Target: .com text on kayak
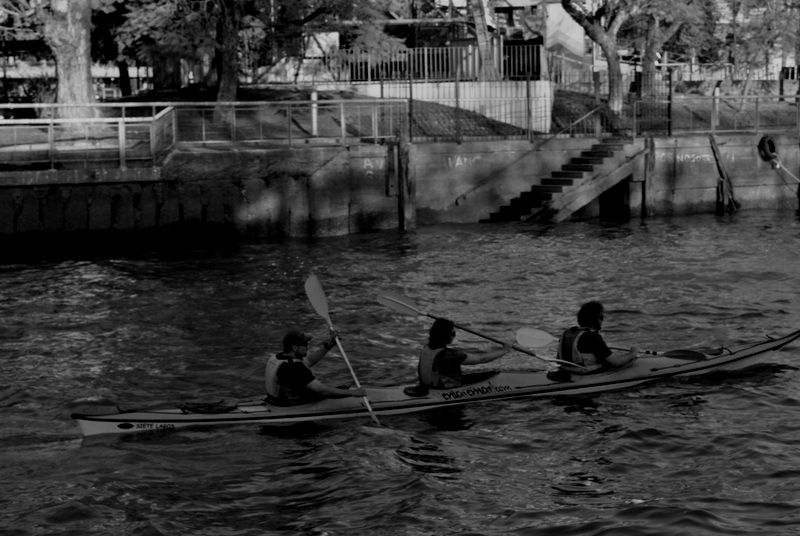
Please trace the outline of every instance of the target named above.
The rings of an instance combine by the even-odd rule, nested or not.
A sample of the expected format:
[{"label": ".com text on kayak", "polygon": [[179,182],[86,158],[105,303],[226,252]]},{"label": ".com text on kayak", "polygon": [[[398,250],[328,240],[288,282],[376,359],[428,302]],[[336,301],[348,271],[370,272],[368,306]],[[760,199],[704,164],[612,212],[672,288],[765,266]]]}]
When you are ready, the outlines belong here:
[{"label": ".com text on kayak", "polygon": [[442,398],[445,400],[452,400],[472,397],[490,394],[503,392],[512,390],[510,386],[495,386],[487,385],[489,386],[474,387],[450,392],[442,393]]}]

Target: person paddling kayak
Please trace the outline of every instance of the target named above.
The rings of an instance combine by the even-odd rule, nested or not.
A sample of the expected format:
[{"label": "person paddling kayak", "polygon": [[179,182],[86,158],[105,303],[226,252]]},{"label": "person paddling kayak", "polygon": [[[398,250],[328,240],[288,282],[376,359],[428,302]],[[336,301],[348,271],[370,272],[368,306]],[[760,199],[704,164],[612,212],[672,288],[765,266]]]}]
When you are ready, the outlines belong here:
[{"label": "person paddling kayak", "polygon": [[559,341],[557,358],[577,364],[584,368],[564,366],[569,372],[584,374],[603,369],[610,369],[623,367],[634,361],[638,356],[638,351],[636,347],[631,347],[629,351],[612,351],[606,344],[599,332],[602,328],[604,317],[604,307],[599,301],[591,301],[582,305],[577,315],[578,325],[564,331]]},{"label": "person paddling kayak", "polygon": [[420,352],[418,368],[419,384],[424,387],[437,388],[447,388],[456,387],[462,384],[466,378],[462,374],[461,365],[467,365],[487,363],[506,355],[511,349],[510,345],[506,344],[499,350],[482,353],[467,353],[463,350],[447,347],[452,342],[456,334],[454,322],[443,318],[438,318],[434,322],[429,332],[429,341]]},{"label": "person paddling kayak", "polygon": [[333,387],[326,385],[316,378],[310,369],[321,360],[336,343],[336,331],[330,330],[329,340],[310,350],[309,341],[313,338],[300,331],[288,331],[282,341],[283,351],[269,358],[265,370],[265,381],[268,402],[275,405],[287,406],[307,403],[326,398],[362,397],[366,395],[364,388],[346,389]]}]

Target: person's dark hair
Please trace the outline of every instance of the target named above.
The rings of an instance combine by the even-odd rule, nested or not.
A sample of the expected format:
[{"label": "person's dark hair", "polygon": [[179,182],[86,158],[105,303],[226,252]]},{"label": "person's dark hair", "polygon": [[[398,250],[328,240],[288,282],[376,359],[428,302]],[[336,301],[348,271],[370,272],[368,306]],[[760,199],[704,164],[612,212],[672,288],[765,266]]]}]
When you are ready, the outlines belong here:
[{"label": "person's dark hair", "polygon": [[431,349],[442,348],[450,342],[451,335],[455,327],[452,321],[442,318],[437,318],[434,322],[429,332],[429,340],[428,345]]},{"label": "person's dark hair", "polygon": [[580,309],[577,316],[579,326],[595,329],[600,329],[600,320],[604,313],[604,307],[599,301],[591,301],[584,304]]}]

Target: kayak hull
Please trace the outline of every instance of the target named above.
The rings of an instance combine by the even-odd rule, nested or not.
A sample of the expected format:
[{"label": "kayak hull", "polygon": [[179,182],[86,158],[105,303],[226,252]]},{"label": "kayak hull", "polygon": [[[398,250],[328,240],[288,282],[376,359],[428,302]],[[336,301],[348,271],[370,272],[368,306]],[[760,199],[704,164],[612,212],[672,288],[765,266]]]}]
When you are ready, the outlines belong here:
[{"label": "kayak hull", "polygon": [[[768,359],[772,354],[800,337],[799,330],[785,336],[740,346],[698,350],[679,350],[640,357],[636,362],[622,369],[585,375],[573,375],[562,382],[548,377],[547,371],[504,371],[484,373],[481,380],[451,389],[431,389],[421,396],[415,396],[413,384],[366,389],[371,408],[378,415],[398,415],[472,403],[524,397],[535,398],[588,395],[636,387],[665,378],[697,376],[719,371],[741,370]],[[326,399],[306,405],[286,407],[270,405],[262,398],[215,404],[185,404],[174,408],[158,409],[125,410],[97,415],[76,413],[71,416],[79,425],[84,435],[152,432],[202,426],[233,425],[264,425],[365,417],[370,416],[362,398]]]}]

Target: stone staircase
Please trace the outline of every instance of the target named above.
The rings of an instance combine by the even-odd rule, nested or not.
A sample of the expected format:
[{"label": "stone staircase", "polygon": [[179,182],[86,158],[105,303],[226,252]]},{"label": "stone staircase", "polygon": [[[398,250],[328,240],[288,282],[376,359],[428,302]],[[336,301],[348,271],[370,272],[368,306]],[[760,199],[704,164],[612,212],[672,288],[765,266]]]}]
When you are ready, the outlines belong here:
[{"label": "stone staircase", "polygon": [[556,200],[564,194],[608,169],[610,164],[613,169],[615,163],[624,160],[624,151],[628,140],[621,138],[605,139],[592,146],[590,150],[581,152],[580,156],[572,158],[569,163],[562,165],[561,170],[553,171],[550,177],[542,179],[540,184],[532,185],[529,190],[521,193],[518,197],[511,199],[508,205],[501,206],[498,211],[490,214],[489,218],[481,220],[481,223],[494,223],[534,219],[547,213]]}]

